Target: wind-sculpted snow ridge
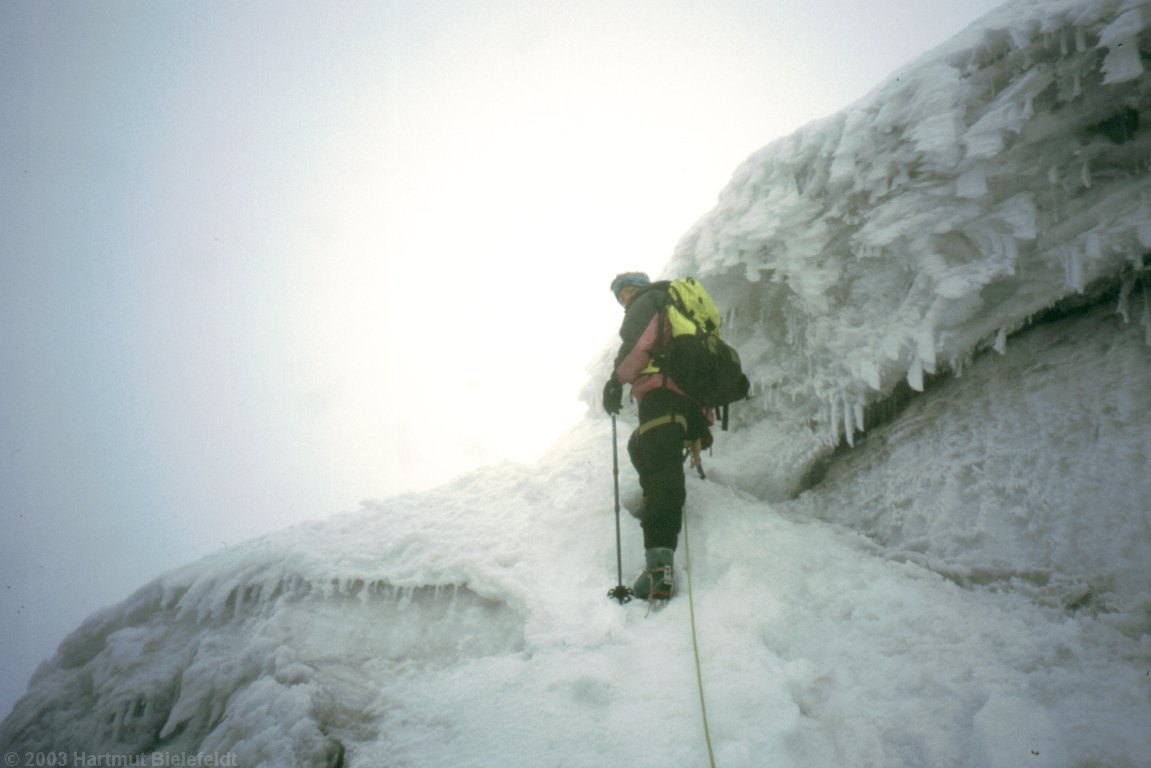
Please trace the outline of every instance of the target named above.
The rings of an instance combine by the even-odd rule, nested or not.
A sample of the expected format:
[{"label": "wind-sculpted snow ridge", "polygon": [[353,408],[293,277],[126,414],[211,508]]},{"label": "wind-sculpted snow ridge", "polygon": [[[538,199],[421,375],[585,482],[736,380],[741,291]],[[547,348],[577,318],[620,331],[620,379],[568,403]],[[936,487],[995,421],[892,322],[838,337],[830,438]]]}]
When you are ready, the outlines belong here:
[{"label": "wind-sculpted snow ridge", "polygon": [[[780,498],[796,494],[812,461],[865,428],[865,410],[903,387],[921,391],[931,373],[960,370],[975,351],[992,346],[1002,349],[1008,336],[1067,297],[1108,288],[1127,293],[1146,273],[1151,240],[1151,84],[1142,62],[1151,56],[1151,3],[1046,1],[1009,3],[935,51],[906,67],[857,104],[763,148],[740,167],[714,207],[680,242],[667,273],[701,275],[721,305],[730,309],[724,330],[741,352],[754,384],[752,406],[735,409],[738,422],[776,433],[773,477],[759,479],[759,495]],[[1122,300],[1118,309],[1143,324],[1151,343],[1151,314]]]},{"label": "wind-sculpted snow ridge", "polygon": [[[305,525],[222,552],[160,578],[119,605],[96,614],[67,639],[33,679],[29,694],[0,730],[0,744],[26,752],[78,755],[125,755],[223,753],[240,756],[242,765],[336,765],[343,759],[339,734],[329,732],[328,723],[339,723],[344,731],[366,719],[363,710],[376,694],[362,680],[407,674],[420,664],[450,664],[470,657],[511,652],[524,648],[523,587],[506,575],[525,559],[513,539],[502,554],[489,527],[508,522],[491,513],[464,522],[484,506],[432,494],[371,506],[338,522]],[[487,543],[483,570],[461,536],[477,536]]]},{"label": "wind-sculpted snow ridge", "polygon": [[[560,636],[566,643],[602,630],[599,622],[555,606],[535,585],[541,575],[560,570],[596,580],[582,589],[591,603],[606,591],[607,553],[600,551],[604,537],[583,529],[593,525],[602,535],[602,514],[576,522],[579,540],[561,554],[530,545],[541,540],[521,533],[547,530],[550,516],[586,512],[587,506],[570,485],[549,486],[552,474],[561,471],[580,488],[593,487],[604,466],[571,451],[531,469],[510,464],[480,471],[433,492],[366,504],[359,512],[297,527],[218,553],[160,578],[118,605],[97,613],[72,634],[32,678],[29,692],[0,727],[0,750],[26,754],[107,755],[234,755],[242,766],[341,765],[346,742],[372,741],[380,730],[395,729],[380,693],[428,671],[466,666],[471,660],[525,653]],[[602,482],[598,508],[611,508]],[[589,574],[587,558],[604,561]]]}]

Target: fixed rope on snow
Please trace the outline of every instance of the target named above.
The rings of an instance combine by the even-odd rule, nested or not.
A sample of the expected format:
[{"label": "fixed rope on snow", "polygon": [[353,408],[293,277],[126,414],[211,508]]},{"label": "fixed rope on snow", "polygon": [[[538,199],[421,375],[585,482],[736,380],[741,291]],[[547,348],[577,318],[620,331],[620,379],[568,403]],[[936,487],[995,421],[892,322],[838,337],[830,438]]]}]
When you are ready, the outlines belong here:
[{"label": "fixed rope on snow", "polygon": [[689,611],[695,667],[704,734],[711,768],[716,766],[707,713],[697,634],[692,579],[692,569],[688,528],[687,512],[685,507],[683,515],[683,524],[685,559],[685,570],[687,575]]}]

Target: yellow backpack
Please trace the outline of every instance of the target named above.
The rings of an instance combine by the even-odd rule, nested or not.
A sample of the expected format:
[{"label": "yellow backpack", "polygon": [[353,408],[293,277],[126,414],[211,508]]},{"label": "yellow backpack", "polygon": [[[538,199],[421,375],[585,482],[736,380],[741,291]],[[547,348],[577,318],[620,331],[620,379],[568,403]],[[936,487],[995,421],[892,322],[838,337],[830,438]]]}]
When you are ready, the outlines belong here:
[{"label": "yellow backpack", "polygon": [[[728,404],[748,397],[751,384],[742,370],[740,358],[736,350],[722,340],[720,333],[722,318],[713,300],[701,283],[692,276],[671,281],[668,287],[669,302],[666,309],[667,325],[671,332],[671,338],[661,345],[663,352],[657,363],[662,371],[671,378],[690,396],[705,407],[725,408]],[[723,415],[726,427],[726,408]]]}]

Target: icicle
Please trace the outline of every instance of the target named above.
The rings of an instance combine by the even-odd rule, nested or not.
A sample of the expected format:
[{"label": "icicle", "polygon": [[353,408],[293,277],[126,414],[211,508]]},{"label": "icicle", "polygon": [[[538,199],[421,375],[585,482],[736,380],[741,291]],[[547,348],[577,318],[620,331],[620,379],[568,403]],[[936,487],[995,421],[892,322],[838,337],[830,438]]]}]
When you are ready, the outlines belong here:
[{"label": "icicle", "polygon": [[854,432],[853,425],[852,408],[846,397],[847,396],[843,396],[843,426],[845,435],[848,445],[854,447]]},{"label": "icicle", "polygon": [[936,352],[934,333],[933,329],[927,328],[920,331],[917,342],[917,353],[923,370],[929,373],[934,373],[935,368]]},{"label": "icicle", "polygon": [[1097,231],[1093,231],[1087,234],[1085,248],[1087,257],[1093,259],[1098,259],[1102,257],[1103,251],[1102,239]]},{"label": "icicle", "polygon": [[1083,186],[1090,189],[1092,181],[1089,164],[1086,158],[1083,161],[1081,169],[1081,179]]},{"label": "icicle", "polygon": [[1130,294],[1136,282],[1136,273],[1133,272],[1124,278],[1120,291],[1119,297],[1116,310],[1121,316],[1125,324],[1130,322],[1129,309],[1129,300]]},{"label": "icicle", "polygon": [[924,388],[923,379],[923,368],[920,359],[914,359],[911,364],[910,368],[907,375],[907,381],[910,387],[917,392],[922,392]]},{"label": "icicle", "polygon": [[1002,355],[1006,353],[1006,328],[1001,327],[998,331],[993,347],[996,352]]},{"label": "icicle", "polygon": [[831,437],[833,445],[838,444],[839,440],[839,433],[840,417],[838,409],[839,405],[839,400],[832,396],[830,404],[831,413],[829,421],[832,433]]},{"label": "icicle", "polygon": [[1003,248],[1003,254],[1005,258],[1005,264],[1012,265],[1008,274],[1014,274],[1015,270],[1015,266],[1018,262],[1018,242],[1013,236],[1005,235],[1002,242]]},{"label": "icicle", "polygon": [[1083,268],[1081,256],[1078,249],[1075,245],[1071,245],[1066,250],[1064,256],[1065,280],[1068,287],[1076,291],[1081,293],[1084,287],[1083,278]]}]

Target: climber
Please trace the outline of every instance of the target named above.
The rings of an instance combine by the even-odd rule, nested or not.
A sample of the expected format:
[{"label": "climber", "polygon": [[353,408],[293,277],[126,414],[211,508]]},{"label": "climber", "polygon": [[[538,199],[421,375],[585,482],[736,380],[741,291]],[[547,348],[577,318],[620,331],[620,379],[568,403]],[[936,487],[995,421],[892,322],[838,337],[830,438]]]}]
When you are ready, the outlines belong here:
[{"label": "climber", "polygon": [[665,308],[669,303],[668,282],[652,283],[644,272],[625,272],[611,282],[611,290],[626,312],[620,329],[621,347],[615,359],[613,372],[603,389],[603,406],[613,416],[622,410],[623,383],[628,383],[639,410],[639,425],[629,439],[628,454],[638,474],[644,498],[640,516],[645,548],[645,567],[632,588],[635,596],[652,601],[668,600],[674,592],[674,556],[681,528],[686,493],[683,467],[685,447],[706,448],[711,444],[711,412],[700,407],[656,364],[667,336]]}]

